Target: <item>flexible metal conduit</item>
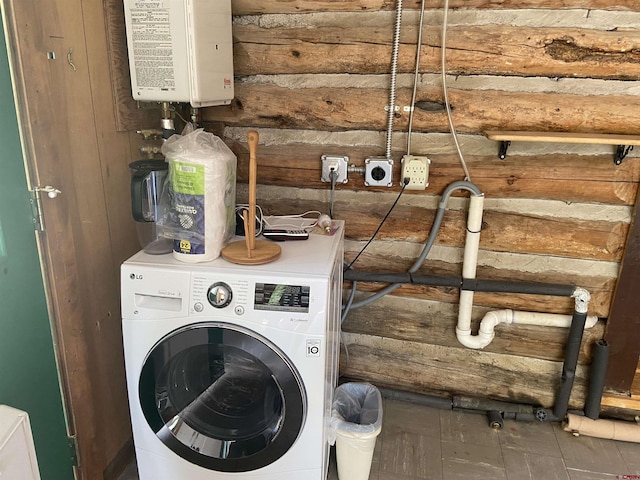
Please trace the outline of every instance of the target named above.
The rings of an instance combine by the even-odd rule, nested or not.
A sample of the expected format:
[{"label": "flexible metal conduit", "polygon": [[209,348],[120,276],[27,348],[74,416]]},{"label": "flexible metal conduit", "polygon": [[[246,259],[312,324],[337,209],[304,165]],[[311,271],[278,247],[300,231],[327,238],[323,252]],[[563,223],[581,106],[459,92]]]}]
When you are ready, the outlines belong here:
[{"label": "flexible metal conduit", "polygon": [[391,76],[390,81],[389,98],[386,140],[386,157],[388,160],[392,160],[392,137],[395,114],[396,84],[397,80],[397,71],[399,51],[401,27],[403,2],[402,0],[397,0],[396,7],[396,15],[392,53]]}]

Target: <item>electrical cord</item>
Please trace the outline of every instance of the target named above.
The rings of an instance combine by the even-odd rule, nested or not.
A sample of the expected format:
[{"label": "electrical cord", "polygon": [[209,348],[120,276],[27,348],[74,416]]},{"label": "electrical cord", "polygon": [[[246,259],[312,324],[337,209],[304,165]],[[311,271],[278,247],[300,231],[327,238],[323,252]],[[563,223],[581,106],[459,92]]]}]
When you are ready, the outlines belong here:
[{"label": "electrical cord", "polygon": [[[259,205],[256,205],[256,213],[255,220],[258,224],[258,228],[255,233],[255,236],[259,236],[262,233],[264,221],[264,217],[262,209]],[[237,204],[235,207],[236,218],[243,219],[243,211],[249,211],[249,204]]]},{"label": "electrical cord", "polygon": [[[274,219],[299,219],[301,223],[279,223],[276,225],[272,225],[266,217],[261,217],[263,218],[262,223],[268,228],[282,228],[303,229],[305,230],[313,228],[318,224],[319,220],[324,215],[319,211],[307,211],[301,214],[274,216],[267,217]],[[311,220],[304,217],[311,214],[319,216],[315,219],[313,219],[310,224],[305,225],[305,220]]]},{"label": "electrical cord", "polygon": [[457,134],[453,121],[451,109],[448,98],[448,92],[446,74],[446,40],[448,20],[449,0],[445,0],[442,30],[441,61],[441,68],[443,92],[448,121],[450,129],[459,158],[463,170],[465,174],[465,181],[471,182],[471,177],[462,153]]},{"label": "electrical cord", "polygon": [[335,193],[336,184],[338,176],[338,172],[336,170],[332,169],[329,174],[330,180],[330,195],[329,214],[330,218],[333,218],[333,209],[334,205]]},{"label": "electrical cord", "polygon": [[346,270],[351,269],[353,265],[358,259],[367,247],[369,246],[376,236],[395,207],[400,199],[405,189],[409,182],[409,179],[404,179],[402,187],[398,195],[390,208],[371,237],[365,245],[347,267]]},{"label": "electrical cord", "polygon": [[420,58],[422,43],[425,7],[425,0],[422,0],[421,7],[418,35],[416,56],[415,63],[414,79],[412,97],[410,105],[410,111],[408,124],[407,145],[407,155],[411,155],[411,138],[417,92],[419,74]]}]

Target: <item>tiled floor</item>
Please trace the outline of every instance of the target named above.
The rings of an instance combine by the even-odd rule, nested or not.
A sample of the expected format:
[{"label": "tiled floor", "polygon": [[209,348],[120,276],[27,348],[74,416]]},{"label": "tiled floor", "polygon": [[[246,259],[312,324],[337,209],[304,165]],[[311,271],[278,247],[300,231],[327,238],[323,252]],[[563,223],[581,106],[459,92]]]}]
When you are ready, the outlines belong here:
[{"label": "tiled floor", "polygon": [[[378,438],[371,469],[370,480],[541,480],[608,480],[640,478],[640,444],[612,441],[583,436],[575,437],[561,429],[558,423],[523,423],[505,419],[503,430],[496,431],[490,428],[484,415],[435,409],[385,398],[382,432]],[[135,464],[119,480],[137,480]],[[328,480],[338,480],[335,462],[332,458]]]}]

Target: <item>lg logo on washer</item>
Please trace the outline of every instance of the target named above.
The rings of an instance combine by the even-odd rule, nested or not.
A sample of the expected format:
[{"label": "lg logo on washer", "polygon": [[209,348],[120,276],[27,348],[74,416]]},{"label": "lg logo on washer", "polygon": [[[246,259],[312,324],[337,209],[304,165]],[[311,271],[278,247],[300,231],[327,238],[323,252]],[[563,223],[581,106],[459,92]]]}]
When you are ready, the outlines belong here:
[{"label": "lg logo on washer", "polygon": [[129,278],[132,280],[141,280],[143,279],[143,275],[137,275],[133,273],[131,273]]}]

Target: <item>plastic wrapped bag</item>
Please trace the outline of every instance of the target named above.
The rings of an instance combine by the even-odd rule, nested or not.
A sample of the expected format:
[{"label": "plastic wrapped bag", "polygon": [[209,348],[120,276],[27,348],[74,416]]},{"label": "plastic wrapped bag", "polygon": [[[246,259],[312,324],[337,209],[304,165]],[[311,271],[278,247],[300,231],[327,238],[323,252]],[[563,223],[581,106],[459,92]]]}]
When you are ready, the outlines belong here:
[{"label": "plastic wrapped bag", "polygon": [[329,441],[333,445],[338,434],[343,438],[351,439],[356,442],[360,439],[369,439],[378,435],[381,431],[383,410],[382,405],[382,398],[379,390],[373,385],[366,383],[346,383],[336,388],[332,407]]},{"label": "plastic wrapped bag", "polygon": [[162,145],[162,152],[169,164],[169,171],[160,201],[159,209],[158,230],[160,235],[173,239],[173,254],[177,259],[187,262],[199,262],[212,260],[218,257],[223,246],[235,233],[236,170],[237,158],[220,138],[202,129],[194,129],[189,123],[181,135],[173,135]]}]

